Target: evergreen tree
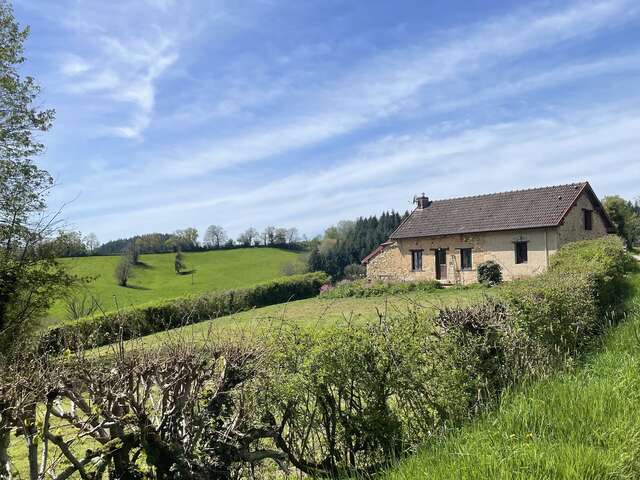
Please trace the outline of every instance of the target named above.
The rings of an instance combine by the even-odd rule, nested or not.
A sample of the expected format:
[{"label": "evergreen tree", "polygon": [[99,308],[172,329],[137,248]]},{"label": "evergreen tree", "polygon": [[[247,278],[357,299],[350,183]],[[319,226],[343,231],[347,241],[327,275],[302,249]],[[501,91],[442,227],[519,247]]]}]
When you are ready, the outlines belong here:
[{"label": "evergreen tree", "polygon": [[175,272],[180,275],[185,269],[186,271],[186,265],[184,260],[184,256],[181,250],[179,248],[176,254],[174,264],[175,268]]}]

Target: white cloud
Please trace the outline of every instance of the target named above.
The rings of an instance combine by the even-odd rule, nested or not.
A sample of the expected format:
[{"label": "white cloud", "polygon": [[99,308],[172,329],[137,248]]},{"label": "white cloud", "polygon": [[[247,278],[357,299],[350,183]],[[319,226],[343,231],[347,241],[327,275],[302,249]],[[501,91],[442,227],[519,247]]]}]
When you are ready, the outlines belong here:
[{"label": "white cloud", "polygon": [[[194,145],[188,156],[184,156],[184,147],[179,148],[182,155],[173,155],[161,164],[154,163],[156,174],[198,175],[248,162],[258,161],[294,150],[316,145],[339,136],[345,135],[421,104],[430,109],[429,99],[439,89],[488,69],[503,61],[570,40],[575,40],[629,21],[638,15],[640,8],[632,1],[614,0],[594,2],[581,2],[564,10],[538,17],[530,13],[506,16],[465,30],[460,36],[385,53],[355,66],[335,81],[323,86],[308,89],[305,103],[290,106],[293,113],[269,118],[257,127],[250,126],[234,137],[216,138],[202,145]],[[631,69],[623,62],[634,61],[636,57],[620,57],[617,63],[604,61],[598,64],[579,66],[524,80],[500,92],[498,88],[484,92],[488,96],[507,95],[600,72],[607,67]],[[442,108],[446,108],[446,102],[440,102]],[[457,108],[454,101],[450,107]]]},{"label": "white cloud", "polygon": [[[82,225],[105,225],[105,231],[97,233],[105,237],[116,228],[117,234],[172,229],[180,225],[194,225],[203,229],[207,221],[223,224],[235,235],[251,224],[258,227],[273,223],[297,226],[307,232],[318,232],[329,223],[346,218],[377,213],[392,208],[403,210],[411,208],[410,200],[413,194],[425,191],[434,199],[590,179],[599,194],[619,193],[630,196],[634,193],[632,189],[640,180],[637,164],[640,153],[640,109],[619,106],[615,108],[595,108],[548,117],[468,128],[442,136],[434,136],[429,132],[388,138],[363,146],[360,153],[340,164],[319,168],[320,162],[299,172],[265,183],[248,185],[243,177],[230,181],[228,185],[217,185],[209,197],[207,189],[194,191],[193,186],[177,184],[169,189],[138,195],[137,209],[131,209],[127,199],[111,204],[112,213],[82,219]],[[629,181],[621,184],[620,174]]]}]

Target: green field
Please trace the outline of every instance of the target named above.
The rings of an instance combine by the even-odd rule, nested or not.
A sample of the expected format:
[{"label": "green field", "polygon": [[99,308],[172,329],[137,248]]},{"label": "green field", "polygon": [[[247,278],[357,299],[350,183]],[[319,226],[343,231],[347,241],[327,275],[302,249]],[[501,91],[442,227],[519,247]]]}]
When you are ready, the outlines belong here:
[{"label": "green field", "polygon": [[[78,298],[85,296],[94,297],[105,311],[111,311],[115,309],[161,299],[171,298],[187,294],[243,287],[270,280],[281,275],[281,267],[285,264],[297,261],[299,254],[272,248],[253,248],[191,253],[184,253],[188,270],[192,270],[193,274],[177,275],[174,269],[175,254],[150,254],[139,257],[142,264],[134,268],[134,274],[129,287],[118,287],[114,274],[115,268],[121,257],[113,256],[102,256],[61,259],[62,263],[68,266],[71,272],[82,277],[96,277],[91,282],[75,291],[74,295]],[[66,301],[57,301],[50,310],[46,323],[50,324],[65,319],[67,315]]]},{"label": "green field", "polygon": [[[626,322],[615,328],[607,335],[602,346],[581,366],[525,387],[503,398],[500,409],[479,421],[462,428],[459,432],[402,463],[398,468],[383,476],[383,480],[405,480],[422,478],[443,479],[535,479],[637,479],[640,474],[640,316],[637,303],[636,310]],[[640,277],[635,275],[636,286],[640,287]],[[637,292],[635,299],[640,303],[640,296]]]},{"label": "green field", "polygon": [[210,334],[226,336],[234,336],[250,334],[259,336],[261,330],[265,329],[276,328],[284,322],[292,322],[303,326],[320,328],[348,321],[357,322],[375,321],[382,314],[398,312],[405,312],[409,309],[415,309],[427,312],[434,312],[439,308],[447,305],[468,303],[492,292],[492,290],[480,288],[459,289],[455,287],[427,292],[413,292],[409,294],[379,297],[326,299],[318,297],[258,308],[176,329],[147,336],[133,342],[142,342],[146,344],[154,344],[169,336],[179,335],[195,339],[203,339]]}]

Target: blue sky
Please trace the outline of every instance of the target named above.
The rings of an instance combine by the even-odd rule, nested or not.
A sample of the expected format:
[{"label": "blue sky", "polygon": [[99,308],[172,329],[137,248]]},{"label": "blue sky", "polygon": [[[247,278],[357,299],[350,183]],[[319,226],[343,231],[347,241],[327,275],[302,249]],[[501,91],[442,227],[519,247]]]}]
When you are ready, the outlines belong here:
[{"label": "blue sky", "polygon": [[512,2],[470,0],[458,1],[194,1],[150,0],[133,2],[14,0],[19,21],[32,27],[24,71],[35,76],[43,87],[42,104],[58,110],[54,129],[43,137],[48,149],[39,161],[55,175],[58,184],[50,204],[63,205],[68,227],[96,233],[102,241],[138,233],[221,224],[234,236],[251,225],[259,229],[269,224],[294,227],[311,236],[341,219],[411,208],[412,195],[422,192],[435,199],[585,180],[589,180],[599,195],[620,194],[632,199],[640,194],[640,3],[636,0]]}]

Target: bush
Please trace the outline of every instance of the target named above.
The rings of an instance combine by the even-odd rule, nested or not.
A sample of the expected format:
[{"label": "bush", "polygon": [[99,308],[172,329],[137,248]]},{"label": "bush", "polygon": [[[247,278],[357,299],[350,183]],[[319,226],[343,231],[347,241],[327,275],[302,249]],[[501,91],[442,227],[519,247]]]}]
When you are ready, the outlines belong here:
[{"label": "bush", "polygon": [[406,316],[388,317],[368,325],[353,324],[316,331],[287,324],[271,338],[269,374],[258,380],[256,405],[262,410],[255,415],[272,419],[288,435],[277,443],[297,459],[296,463],[305,473],[315,476],[339,477],[341,473],[370,473],[393,459],[399,458],[406,450],[442,430],[448,423],[458,423],[467,414],[464,393],[467,389],[466,377],[456,364],[456,345],[437,336],[433,322],[425,316],[412,313]]},{"label": "bush", "polygon": [[626,252],[623,239],[612,235],[601,239],[576,242],[567,244],[560,248],[550,259],[550,271],[580,274],[592,276],[596,284],[598,305],[602,316],[612,309],[619,308],[628,293],[628,284],[625,279],[624,273],[637,269],[637,262]]},{"label": "bush", "polygon": [[56,352],[80,346],[98,347],[115,342],[121,337],[125,340],[223,316],[254,308],[317,296],[321,286],[329,281],[328,276],[320,271],[303,275],[292,276],[247,288],[218,292],[213,292],[196,296],[186,296],[173,299],[155,302],[103,315],[88,317],[71,324],[62,325],[51,328],[42,335],[39,341],[39,346],[42,351]]},{"label": "bush", "polygon": [[345,298],[350,297],[361,298],[377,296],[405,294],[412,292],[430,292],[444,287],[437,281],[433,280],[417,282],[401,282],[387,283],[380,281],[373,282],[365,280],[361,280],[351,281],[345,280],[340,282],[332,289],[322,292],[321,298]]},{"label": "bush", "polygon": [[502,282],[502,273],[501,268],[499,264],[493,261],[488,261],[478,265],[477,270],[477,278],[480,283],[492,286],[496,285]]},{"label": "bush", "polygon": [[364,278],[366,275],[366,267],[363,265],[354,263],[347,265],[344,269],[344,275],[347,280],[354,280]]}]

